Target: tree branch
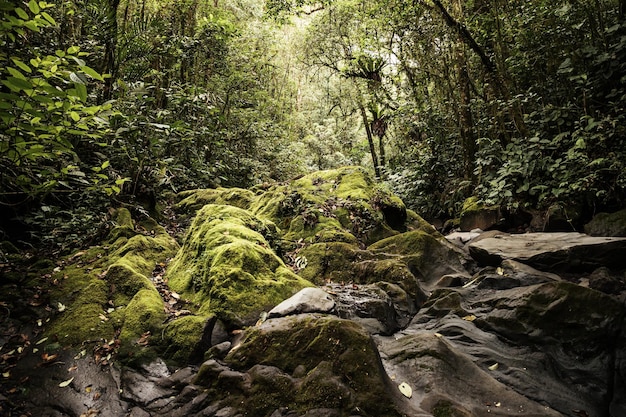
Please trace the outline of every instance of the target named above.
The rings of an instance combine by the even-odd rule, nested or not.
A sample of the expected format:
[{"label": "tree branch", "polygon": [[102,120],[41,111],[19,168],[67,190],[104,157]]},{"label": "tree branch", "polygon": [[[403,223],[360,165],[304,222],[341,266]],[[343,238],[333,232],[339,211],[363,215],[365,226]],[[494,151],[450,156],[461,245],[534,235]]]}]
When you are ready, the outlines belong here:
[{"label": "tree branch", "polygon": [[440,0],[432,0],[434,4],[441,14],[446,24],[450,27],[457,30],[464,41],[479,57],[485,68],[490,73],[496,73],[496,65],[486,53],[482,47],[475,40],[465,25],[455,19],[442,4]]}]

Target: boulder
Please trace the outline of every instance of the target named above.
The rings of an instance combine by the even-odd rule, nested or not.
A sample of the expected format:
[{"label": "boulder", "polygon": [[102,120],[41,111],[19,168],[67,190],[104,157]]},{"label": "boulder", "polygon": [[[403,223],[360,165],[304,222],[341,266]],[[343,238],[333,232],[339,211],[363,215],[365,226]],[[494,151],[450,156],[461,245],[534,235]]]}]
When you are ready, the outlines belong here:
[{"label": "boulder", "polygon": [[208,372],[201,369],[196,383],[210,386],[216,392],[231,392],[228,397],[222,395],[229,404],[236,404],[244,415],[264,416],[283,405],[301,415],[312,409],[330,409],[342,415],[354,415],[399,416],[411,410],[410,415],[421,415],[420,411],[411,407],[385,373],[374,342],[365,330],[354,322],[332,316],[306,314],[266,320],[263,324],[248,331],[243,342],[238,348],[231,351],[225,360],[229,367],[244,374],[243,381],[254,380],[259,366],[271,367],[267,376],[252,388],[244,382],[235,387],[228,385],[223,374],[233,372],[226,369],[220,369],[218,375],[214,364],[203,365],[215,370]]},{"label": "boulder", "polygon": [[626,209],[612,213],[599,213],[587,224],[583,227],[586,233],[592,236],[617,236],[622,237],[626,236]]},{"label": "boulder", "polygon": [[231,206],[210,204],[203,207],[197,214],[188,232],[181,249],[170,265],[168,273],[170,287],[181,295],[194,301],[199,307],[196,312],[200,316],[215,315],[232,326],[250,325],[256,322],[261,312],[268,310],[311,284],[293,273],[274,252],[271,247],[275,229],[271,223],[261,220],[249,211]]},{"label": "boulder", "polygon": [[[455,409],[470,415],[525,415],[604,415],[607,405],[612,402],[619,408],[625,403],[626,394],[614,388],[614,379],[623,382],[624,361],[614,362],[616,357],[623,358],[624,304],[595,290],[557,280],[494,291],[480,286],[492,272],[488,269],[478,274],[474,282],[462,288],[437,289],[403,333],[405,337],[386,338],[380,348],[383,359],[389,362],[387,369],[398,377],[410,379],[415,395],[422,398],[421,407],[434,413],[435,404],[442,399]],[[533,281],[521,278],[522,272],[504,268],[501,279],[513,271],[522,283]]]},{"label": "boulder", "polygon": [[482,238],[469,244],[469,253],[479,264],[496,266],[506,259],[512,259],[529,265],[543,271],[569,271],[573,272],[590,271],[602,266],[620,270],[626,268],[626,238],[594,237],[579,233],[551,233],[501,234],[488,238]]},{"label": "boulder", "polygon": [[477,197],[470,197],[464,201],[460,214],[460,223],[459,223],[461,231],[468,232],[475,229],[488,230],[499,224],[501,221],[501,214],[499,206],[487,206],[478,202]]},{"label": "boulder", "polygon": [[319,288],[304,288],[290,298],[282,302],[278,305],[270,310],[268,314],[268,318],[283,317],[289,315],[318,312],[319,313],[327,313],[331,311],[335,308],[335,302],[331,296],[325,291]]}]

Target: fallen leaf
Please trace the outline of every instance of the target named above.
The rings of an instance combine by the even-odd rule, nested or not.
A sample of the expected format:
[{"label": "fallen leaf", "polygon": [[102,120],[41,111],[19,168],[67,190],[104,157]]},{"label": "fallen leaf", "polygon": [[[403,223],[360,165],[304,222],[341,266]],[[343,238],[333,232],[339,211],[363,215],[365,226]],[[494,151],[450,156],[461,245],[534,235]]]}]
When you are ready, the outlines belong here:
[{"label": "fallen leaf", "polygon": [[442,338],[443,336],[442,334],[438,333],[434,333],[434,336],[438,338]]},{"label": "fallen leaf", "polygon": [[10,372],[7,371],[7,372],[2,373],[2,376],[5,378],[9,378],[11,376]]},{"label": "fallen leaf", "polygon": [[68,380],[61,382],[58,386],[62,388],[65,387],[69,386],[72,381],[73,381],[74,377],[73,377]]},{"label": "fallen leaf", "polygon": [[102,314],[99,314],[100,321],[101,320],[105,322],[109,320],[107,317]]},{"label": "fallen leaf", "polygon": [[504,274],[504,269],[501,267],[497,267],[496,269],[496,273],[499,275],[503,276]]},{"label": "fallen leaf", "polygon": [[35,345],[39,345],[43,343],[47,340],[48,340],[48,337],[45,337],[41,339],[35,343]]},{"label": "fallen leaf", "polygon": [[405,397],[410,398],[412,397],[412,390],[411,386],[407,383],[406,382],[402,382],[402,383],[398,385],[398,387],[400,391]]},{"label": "fallen leaf", "polygon": [[474,315],[472,314],[470,315],[465,316],[461,319],[468,321],[472,322],[472,321],[476,320],[477,317]]},{"label": "fallen leaf", "polygon": [[85,387],[85,392],[90,393],[92,390],[92,385],[87,385],[89,386]]},{"label": "fallen leaf", "polygon": [[502,405],[500,404],[502,403],[498,402],[494,404],[496,408],[497,407],[500,407]]},{"label": "fallen leaf", "polygon": [[72,372],[78,369],[78,366],[73,366],[69,368],[68,367],[68,372]]},{"label": "fallen leaf", "polygon": [[494,364],[488,367],[489,370],[494,371],[498,369],[499,365],[498,363],[494,363]]},{"label": "fallen leaf", "polygon": [[60,302],[58,302],[57,308],[59,312],[61,312],[65,311],[66,307],[65,305]]}]

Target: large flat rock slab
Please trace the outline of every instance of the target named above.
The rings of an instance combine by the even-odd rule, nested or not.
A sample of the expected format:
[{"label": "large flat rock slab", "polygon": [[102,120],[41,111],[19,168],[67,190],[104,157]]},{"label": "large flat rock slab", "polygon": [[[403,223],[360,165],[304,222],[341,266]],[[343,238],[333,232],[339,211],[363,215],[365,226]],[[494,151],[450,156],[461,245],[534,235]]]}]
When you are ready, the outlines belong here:
[{"label": "large flat rock slab", "polygon": [[479,239],[469,244],[469,253],[479,264],[497,266],[504,260],[510,259],[521,262],[543,271],[576,272],[589,271],[602,266],[620,270],[626,269],[626,238],[608,237],[593,237],[585,234],[568,232],[562,233],[500,234],[487,238]]}]

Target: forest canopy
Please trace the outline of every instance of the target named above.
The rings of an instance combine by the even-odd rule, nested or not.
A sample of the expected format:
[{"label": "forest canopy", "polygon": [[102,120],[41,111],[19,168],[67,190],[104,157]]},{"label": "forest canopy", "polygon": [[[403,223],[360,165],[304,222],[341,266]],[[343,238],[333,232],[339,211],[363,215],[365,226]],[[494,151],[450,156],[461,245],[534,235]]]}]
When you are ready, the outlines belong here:
[{"label": "forest canopy", "polygon": [[582,221],[601,210],[624,208],[626,184],[626,25],[626,1],[462,0],[328,0],[317,2],[302,0],[213,0],[72,0],[61,2],[0,0],[0,209],[3,217],[0,238],[49,245],[61,249],[86,243],[106,220],[106,208],[121,204],[156,214],[169,194],[188,189],[227,186],[246,188],[289,179],[314,170],[360,164],[403,198],[407,205],[428,219],[455,218],[468,197],[510,212],[568,210]]}]

